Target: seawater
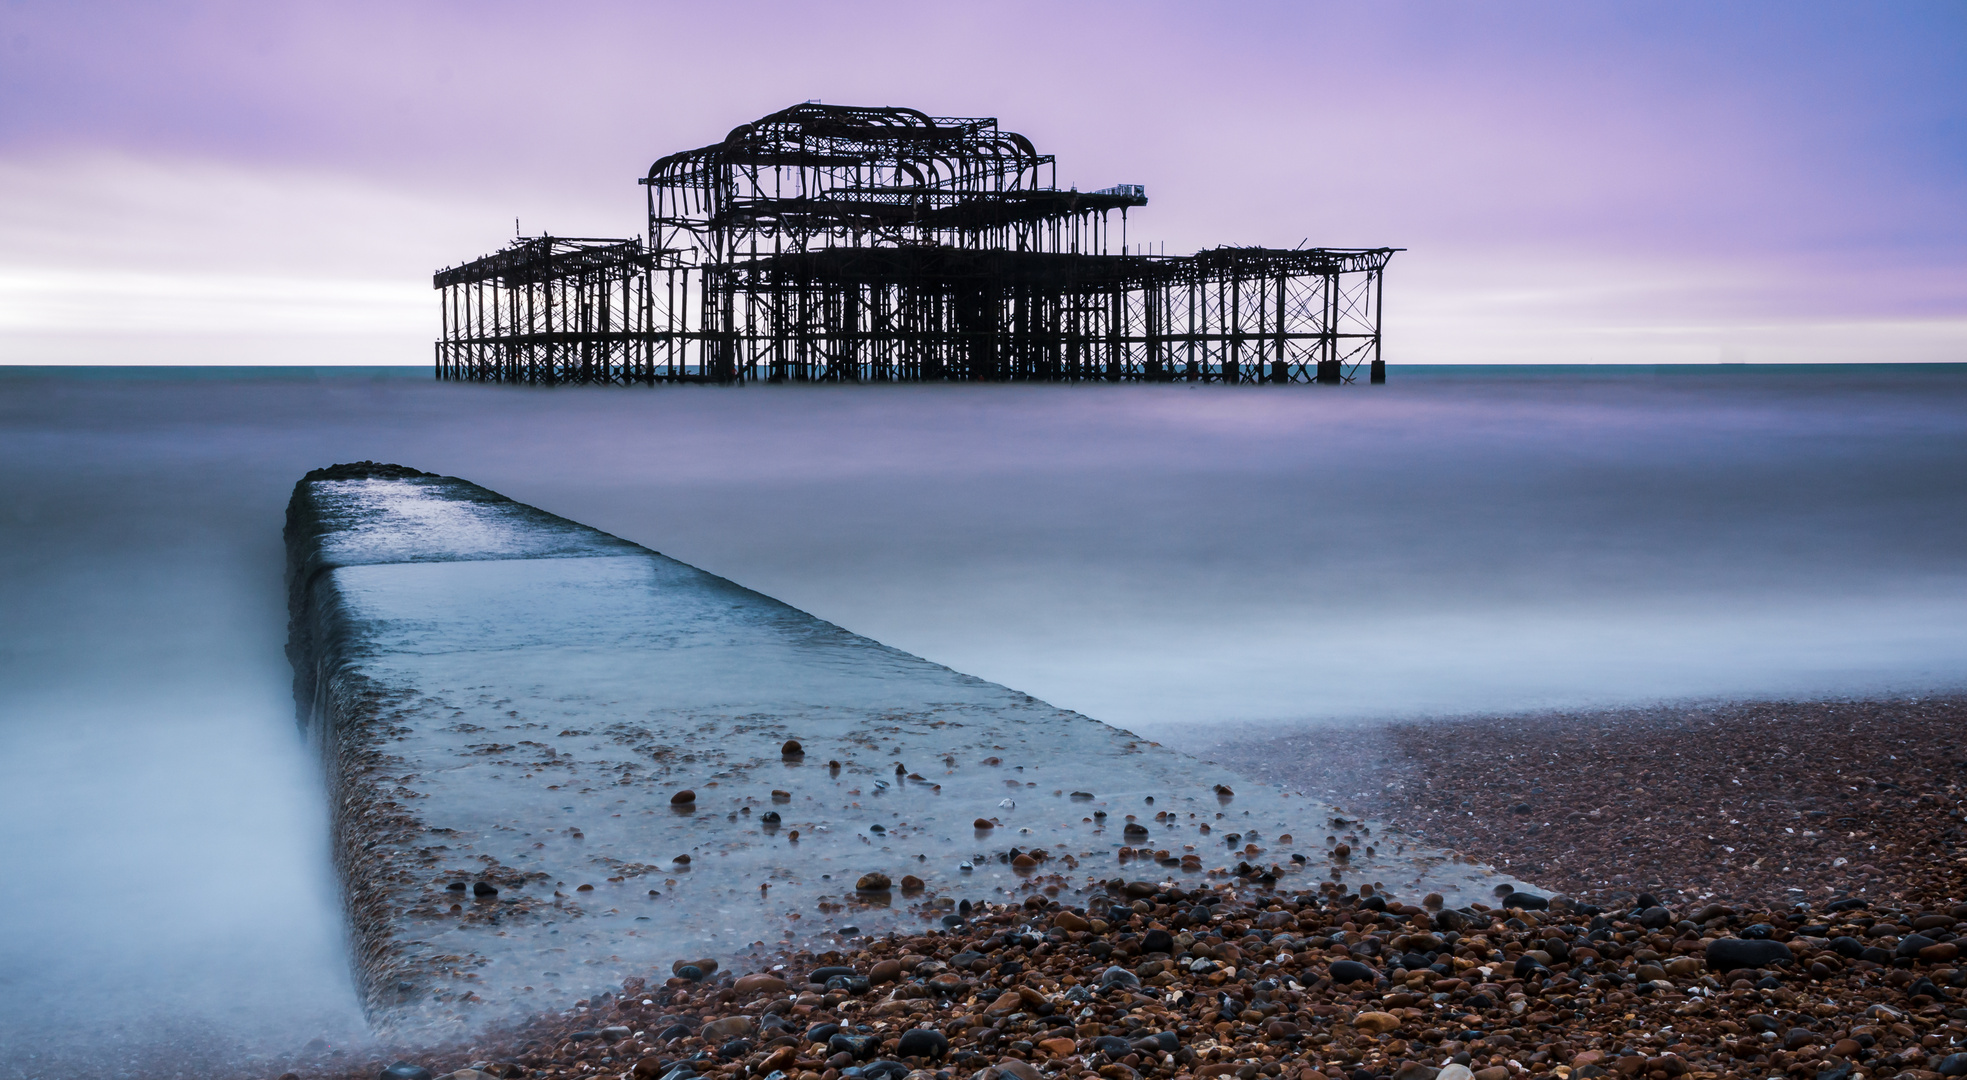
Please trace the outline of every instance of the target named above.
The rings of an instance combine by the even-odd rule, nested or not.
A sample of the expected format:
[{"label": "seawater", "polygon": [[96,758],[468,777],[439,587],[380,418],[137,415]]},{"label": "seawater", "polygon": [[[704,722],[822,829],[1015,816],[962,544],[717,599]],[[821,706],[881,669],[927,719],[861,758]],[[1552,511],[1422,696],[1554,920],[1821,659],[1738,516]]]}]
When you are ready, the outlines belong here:
[{"label": "seawater", "polygon": [[1967,366],[1932,367],[1395,369],[1386,387],[1023,386],[518,388],[434,384],[419,370],[9,369],[0,372],[0,829],[8,873],[0,876],[0,1074],[41,1075],[56,1058],[97,1068],[361,1037],[326,855],[318,770],[296,737],[285,656],[280,523],[293,482],[310,467],[373,458],[458,476],[665,552],[902,649],[1143,733],[1179,742],[1225,724],[1300,724],[1696,698],[1932,692],[1967,682]]}]

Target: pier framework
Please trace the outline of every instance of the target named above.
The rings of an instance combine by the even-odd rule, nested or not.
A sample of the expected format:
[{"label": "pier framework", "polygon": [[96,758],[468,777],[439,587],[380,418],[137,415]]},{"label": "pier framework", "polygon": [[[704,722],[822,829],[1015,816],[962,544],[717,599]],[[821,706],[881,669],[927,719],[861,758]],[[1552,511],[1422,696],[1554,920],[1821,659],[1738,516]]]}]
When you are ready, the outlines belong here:
[{"label": "pier framework", "polygon": [[1384,270],[1395,249],[1219,247],[1184,256],[1155,255],[1126,242],[1127,212],[1147,203],[1143,187],[1125,184],[1087,193],[1057,188],[1055,160],[991,119],[938,117],[903,108],[859,108],[808,103],[741,126],[717,144],[659,159],[647,173],[647,239],[522,238],[498,253],[435,274],[444,312],[435,368],[440,379],[541,384],[788,381],[1180,381],[1226,383],[1335,383],[1384,378],[1381,327]]}]

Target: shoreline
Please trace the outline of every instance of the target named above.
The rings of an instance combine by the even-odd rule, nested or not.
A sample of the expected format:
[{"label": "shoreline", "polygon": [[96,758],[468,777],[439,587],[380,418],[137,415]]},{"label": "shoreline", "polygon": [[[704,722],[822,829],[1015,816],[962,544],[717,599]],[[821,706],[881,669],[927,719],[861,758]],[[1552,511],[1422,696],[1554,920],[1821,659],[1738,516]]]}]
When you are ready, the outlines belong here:
[{"label": "shoreline", "polygon": [[[1185,1080],[1366,1080],[1509,1080],[1519,1077],[1739,1080],[1766,1076],[1914,1080],[1959,1075],[1967,1024],[1956,945],[1923,936],[1953,937],[1967,904],[1945,913],[1849,909],[1820,924],[1722,907],[1596,913],[1580,908],[1435,910],[1375,897],[1205,896],[1206,890],[1142,896],[1131,925],[1100,934],[1102,909],[991,907],[968,933],[895,936],[853,953],[798,954],[767,971],[644,981],[462,1047],[398,1051],[427,1072],[461,1080],[484,1076],[832,1080]],[[1181,926],[1183,906],[1214,898],[1211,933]],[[382,1060],[306,1074],[347,1080],[376,1075]],[[828,967],[868,983],[822,992]]]},{"label": "shoreline", "polygon": [[1277,782],[1406,827],[1415,838],[1576,895],[1643,890],[1727,903],[1766,905],[1849,895],[1967,899],[1967,867],[1959,862],[1967,750],[1957,744],[1967,725],[1967,696],[1938,694],[1917,699],[1757,701],[1398,722],[1371,727],[1287,731],[1184,747],[1262,782]]},{"label": "shoreline", "polygon": [[[491,1075],[699,1080],[1304,1080],[1585,1080],[1936,1079],[1967,1074],[1967,971],[1956,965],[1967,914],[1953,845],[1961,838],[1959,784],[1924,788],[1962,756],[1932,736],[1967,716],[1967,705],[1952,697],[1912,701],[1765,703],[1388,725],[1377,744],[1344,746],[1328,740],[1314,763],[1329,776],[1379,750],[1371,776],[1415,776],[1451,757],[1461,769],[1426,774],[1434,799],[1481,801],[1457,826],[1466,851],[1512,851],[1549,867],[1525,876],[1556,885],[1572,874],[1594,888],[1517,908],[1432,906],[1425,897],[1345,892],[1332,881],[1159,883],[1116,879],[1078,908],[1035,893],[1022,904],[978,905],[967,924],[947,931],[889,935],[857,950],[792,954],[755,972],[716,972],[700,983],[656,972],[607,996],[481,1035],[471,1046],[404,1047],[379,1060],[291,1060],[295,1077],[367,1078],[400,1055],[439,1076],[478,1062]],[[1669,807],[1719,806],[1720,786],[1738,803],[1731,828],[1782,840],[1754,858],[1810,852],[1825,869],[1772,873],[1808,899],[1729,903],[1669,874],[1730,853],[1689,846],[1682,816],[1600,802],[1555,816],[1513,812],[1531,786],[1548,806],[1620,785]],[[1837,866],[1829,836],[1787,822],[1814,798],[1829,819],[1852,818],[1887,856]],[[1793,736],[1844,734],[1777,757],[1791,764],[1758,771],[1738,755],[1777,729]],[[1408,798],[1387,822],[1447,836],[1439,806]],[[807,1038],[831,1022],[870,1038],[859,1058]],[[872,983],[829,991],[798,978],[824,967],[849,967]],[[1826,775],[1870,782],[1841,799],[1809,785]],[[1561,772],[1547,759],[1549,752],[1623,763]],[[1752,897],[1772,875],[1743,869],[1731,887]],[[1861,769],[1874,759],[1909,762],[1895,779]],[[1513,762],[1522,786],[1493,782],[1495,762]],[[1534,776],[1520,775],[1528,751],[1545,751]],[[1653,761],[1678,751],[1682,765],[1668,776]],[[1596,837],[1592,859],[1564,860]],[[1377,796],[1392,810],[1405,785]]]}]

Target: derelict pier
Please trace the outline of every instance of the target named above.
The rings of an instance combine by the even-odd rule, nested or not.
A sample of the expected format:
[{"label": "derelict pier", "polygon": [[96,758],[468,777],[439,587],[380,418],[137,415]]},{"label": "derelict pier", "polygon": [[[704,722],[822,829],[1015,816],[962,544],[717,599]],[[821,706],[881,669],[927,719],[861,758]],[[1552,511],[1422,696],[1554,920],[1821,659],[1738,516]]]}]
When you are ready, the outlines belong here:
[{"label": "derelict pier", "polygon": [[1057,188],[1055,159],[989,118],[934,117],[906,108],[863,108],[807,103],[735,128],[721,143],[661,158],[641,181],[647,192],[647,238],[523,238],[494,254],[435,274],[444,319],[435,357],[438,379],[532,384],[791,381],[1182,381],[1233,384],[1351,382],[1361,373],[1382,382],[1381,322],[1384,269],[1395,249],[1217,247],[1181,257],[1152,254],[1125,243],[1127,212],[1148,203],[1143,187],[1125,184],[1087,193]]}]

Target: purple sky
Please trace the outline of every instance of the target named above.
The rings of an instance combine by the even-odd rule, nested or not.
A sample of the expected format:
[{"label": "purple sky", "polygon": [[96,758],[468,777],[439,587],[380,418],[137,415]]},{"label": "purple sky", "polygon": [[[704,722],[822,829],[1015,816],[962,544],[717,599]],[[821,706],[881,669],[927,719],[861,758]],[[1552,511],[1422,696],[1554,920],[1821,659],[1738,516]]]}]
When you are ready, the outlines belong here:
[{"label": "purple sky", "polygon": [[428,271],[497,248],[519,216],[527,231],[626,236],[640,229],[638,176],[656,156],[715,140],[733,125],[806,98],[994,116],[1059,157],[1062,184],[1145,183],[1152,203],[1132,219],[1131,236],[1183,251],[1221,242],[1407,246],[1390,275],[1388,348],[1394,361],[1967,360],[1967,6],[1952,1],[1874,6],[1783,3],[1437,4],[372,4],[9,4],[0,10],[0,362],[424,362],[436,318]]}]

